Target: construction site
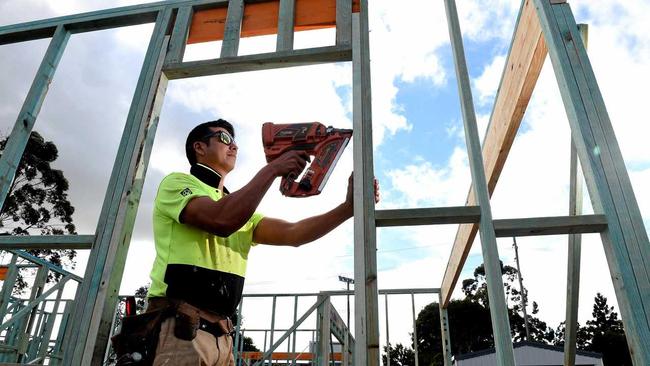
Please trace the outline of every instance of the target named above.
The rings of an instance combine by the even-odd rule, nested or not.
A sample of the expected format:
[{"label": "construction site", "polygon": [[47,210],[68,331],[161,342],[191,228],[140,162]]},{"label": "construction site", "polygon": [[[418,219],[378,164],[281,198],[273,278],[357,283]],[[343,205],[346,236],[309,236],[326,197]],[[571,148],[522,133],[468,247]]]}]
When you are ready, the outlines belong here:
[{"label": "construction site", "polygon": [[[153,259],[129,250],[144,240],[134,233],[138,220],[150,222],[151,206],[142,196],[153,195],[145,185],[148,170],[154,164],[174,163],[173,152],[152,156],[168,147],[155,145],[157,133],[165,131],[164,98],[180,98],[171,85],[211,76],[232,77],[282,69],[289,72],[334,64],[350,68],[330,76],[337,91],[349,85],[349,121],[351,140],[351,152],[342,157],[352,168],[354,211],[351,230],[338,233],[331,250],[350,268],[350,278],[338,275],[339,289],[260,291],[245,291],[237,308],[233,351],[236,366],[312,365],[317,366],[391,366],[390,353],[396,343],[413,344],[414,366],[431,366],[419,364],[417,317],[426,304],[439,304],[440,365],[601,365],[600,356],[579,350],[579,297],[581,286],[582,237],[590,234],[601,242],[607,266],[599,269],[611,282],[633,366],[650,365],[650,245],[648,231],[617,136],[617,121],[611,120],[587,51],[590,26],[578,23],[568,0],[518,0],[509,43],[483,135],[474,81],[470,74],[475,44],[467,46],[456,0],[442,0],[437,8],[446,21],[445,43],[449,47],[455,103],[459,104],[459,136],[464,142],[469,181],[458,204],[409,208],[376,208],[374,180],[378,176],[377,123],[373,101],[371,74],[371,28],[368,21],[374,5],[370,0],[166,0],[24,22],[0,23],[0,48],[37,44],[45,51],[27,85],[0,156],[0,204],[3,208],[15,184],[18,168],[50,89],[55,87],[57,70],[71,39],[128,27],[148,25],[142,57],[129,101],[120,101],[128,111],[110,160],[110,176],[99,201],[85,199],[98,210],[93,234],[0,234],[0,281],[0,364],[61,365],[116,365],[111,338],[119,333],[126,307],[146,299],[121,290],[133,267],[147,267]],[[550,216],[529,207],[531,215],[515,218],[494,218],[492,199],[545,63],[551,68],[567,124],[567,146],[558,147],[567,158],[567,214]],[[565,298],[563,345],[551,359],[513,340],[513,326],[509,320],[509,294],[504,292],[503,264],[506,260],[497,238],[518,238],[558,235],[560,248],[568,257],[548,266],[565,267],[565,282],[553,284],[557,296]],[[449,254],[440,260],[441,279],[424,272],[399,277],[399,286],[386,286],[378,272],[378,242],[389,228],[445,226],[450,229]],[[448,307],[466,275],[478,264],[483,265],[494,348],[473,360],[452,350],[455,329],[451,328]],[[273,264],[257,272],[276,271],[289,283],[280,289],[305,288],[290,283],[329,266],[344,274],[345,265],[298,260],[295,268],[288,264],[293,252],[280,252],[288,262],[256,258]],[[27,250],[77,250],[88,260],[78,274],[31,253]],[[297,113],[294,121],[276,121],[272,110],[269,119],[242,128],[237,140],[240,149],[262,151],[259,145],[248,147],[246,133],[258,136],[264,122],[307,122],[308,111]],[[339,196],[323,191],[324,201],[343,199],[348,172],[339,167],[328,185],[338,184]],[[331,43],[302,47],[301,34],[325,30],[332,33]],[[189,49],[203,44],[220,45],[215,58],[188,57]],[[272,49],[257,51],[245,42],[264,36]],[[125,73],[113,69],[103,82],[112,84]],[[353,252],[348,257],[339,253],[348,238]],[[88,175],[94,171],[79,153],[78,159]],[[71,120],[84,105],[67,109]],[[68,130],[74,144],[88,143]],[[254,340],[257,352],[245,347]],[[248,97],[234,91],[232,99]],[[260,100],[258,108],[273,108]],[[316,196],[330,176],[328,171]],[[71,66],[83,73],[83,64]],[[199,103],[193,94],[187,101]],[[421,187],[435,193],[437,187]],[[29,269],[30,279],[21,277]]]}]

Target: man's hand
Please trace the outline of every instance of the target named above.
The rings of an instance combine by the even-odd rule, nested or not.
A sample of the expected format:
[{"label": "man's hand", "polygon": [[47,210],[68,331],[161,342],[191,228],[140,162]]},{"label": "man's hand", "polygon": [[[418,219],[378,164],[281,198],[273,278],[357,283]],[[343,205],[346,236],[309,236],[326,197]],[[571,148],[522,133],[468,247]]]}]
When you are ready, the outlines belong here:
[{"label": "man's hand", "polygon": [[[349,178],[346,199],[344,204],[348,210],[349,216],[353,216],[353,205],[354,201],[353,194],[353,172]],[[374,181],[374,185],[375,203],[378,203],[380,200],[380,189],[379,184],[377,179],[375,177]]]},{"label": "man's hand", "polygon": [[288,151],[267,165],[272,169],[275,176],[283,177],[286,176],[295,178],[301,174],[307,164],[310,160],[310,156],[304,151]]}]

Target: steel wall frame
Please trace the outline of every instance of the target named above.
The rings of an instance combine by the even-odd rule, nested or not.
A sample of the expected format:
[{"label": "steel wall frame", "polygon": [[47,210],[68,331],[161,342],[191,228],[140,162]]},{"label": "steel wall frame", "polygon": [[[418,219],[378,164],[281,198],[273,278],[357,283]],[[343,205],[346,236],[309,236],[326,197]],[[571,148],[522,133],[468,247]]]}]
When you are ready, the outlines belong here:
[{"label": "steel wall frame", "polygon": [[[0,205],[4,202],[21,156],[70,35],[76,33],[156,22],[128,116],[95,235],[76,238],[65,237],[16,239],[2,240],[3,249],[52,246],[62,248],[93,248],[82,286],[78,290],[75,315],[66,335],[64,365],[102,364],[132,229],[168,80],[190,77],[352,60],[353,75],[354,179],[362,184],[354,184],[354,225],[355,283],[364,285],[355,286],[355,365],[379,365],[378,295],[376,255],[376,227],[450,223],[463,223],[481,231],[497,357],[500,365],[513,365],[514,361],[501,279],[498,267],[499,258],[495,238],[500,235],[529,235],[594,232],[601,234],[635,365],[649,364],[650,355],[650,245],[615,136],[584,48],[569,6],[563,0],[524,0],[508,59],[519,57],[526,62],[525,72],[508,76],[506,67],[489,127],[496,130],[495,138],[488,132],[481,152],[460,29],[454,0],[446,0],[445,5],[456,69],[473,184],[467,207],[375,211],[373,188],[372,126],[368,21],[368,0],[360,0],[360,13],[351,13],[351,0],[337,0],[336,45],[304,50],[293,50],[292,19],[294,0],[281,0],[276,52],[244,56],[237,55],[244,0],[182,0],[131,6],[0,27],[0,45],[44,38],[52,39],[30,89],[0,161]],[[597,214],[589,216],[492,220],[489,200],[537,78],[548,47],[571,126],[573,139]],[[228,11],[221,59],[181,62],[193,11],[228,4]],[[470,246],[472,234],[458,236],[441,288],[441,325],[445,341],[445,363],[449,364],[450,354],[446,307]],[[509,119],[505,135],[493,124],[500,112]],[[496,148],[500,152],[495,166],[490,156]]]}]

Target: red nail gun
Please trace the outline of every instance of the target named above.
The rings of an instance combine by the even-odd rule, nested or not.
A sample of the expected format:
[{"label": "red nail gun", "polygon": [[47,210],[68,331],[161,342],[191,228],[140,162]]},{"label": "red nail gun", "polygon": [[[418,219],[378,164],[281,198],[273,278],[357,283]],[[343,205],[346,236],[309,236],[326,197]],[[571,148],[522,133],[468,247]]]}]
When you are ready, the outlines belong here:
[{"label": "red nail gun", "polygon": [[279,188],[283,195],[290,197],[305,197],[319,194],[322,190],[352,135],[352,129],[336,129],[332,127],[327,127],[319,122],[288,124],[276,124],[268,122],[263,124],[262,131],[262,139],[267,162],[271,162],[287,151],[294,150],[304,151],[316,157],[308,167],[300,182],[295,182],[296,176],[283,177]]}]

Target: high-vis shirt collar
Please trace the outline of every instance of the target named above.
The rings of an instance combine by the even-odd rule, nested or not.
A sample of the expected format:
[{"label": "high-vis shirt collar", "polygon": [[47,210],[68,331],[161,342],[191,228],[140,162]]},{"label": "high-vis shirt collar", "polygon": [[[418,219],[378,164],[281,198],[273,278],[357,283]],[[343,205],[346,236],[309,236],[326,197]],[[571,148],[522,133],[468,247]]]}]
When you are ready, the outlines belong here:
[{"label": "high-vis shirt collar", "polygon": [[[220,174],[211,168],[207,166],[200,163],[196,163],[190,168],[190,173],[204,183],[218,189],[220,183],[222,178]],[[223,186],[223,191],[228,194],[230,193],[227,188]]]}]

